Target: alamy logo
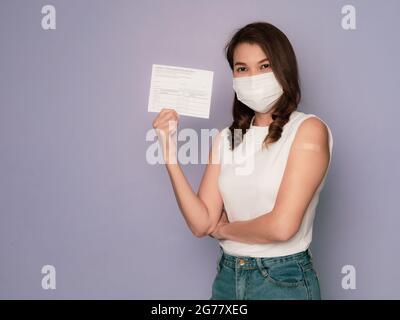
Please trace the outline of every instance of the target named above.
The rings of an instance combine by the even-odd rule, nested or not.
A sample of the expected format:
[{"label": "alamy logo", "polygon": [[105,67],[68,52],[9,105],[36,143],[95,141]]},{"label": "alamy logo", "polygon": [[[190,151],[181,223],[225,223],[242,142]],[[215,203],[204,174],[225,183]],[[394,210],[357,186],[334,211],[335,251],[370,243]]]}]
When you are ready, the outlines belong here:
[{"label": "alamy logo", "polygon": [[41,12],[44,15],[41,21],[41,25],[44,30],[55,30],[56,28],[56,10],[54,6],[50,5],[46,5],[42,7]]},{"label": "alamy logo", "polygon": [[[254,129],[248,129],[246,135],[250,142],[244,143],[233,152],[224,146],[227,143],[226,136],[217,142],[215,139],[220,132],[218,129],[201,129],[200,137],[194,129],[187,128],[177,131],[175,128],[174,133],[171,137],[173,147],[170,152],[175,155],[173,158],[177,157],[180,164],[208,164],[210,148],[210,137],[217,145],[222,144],[216,149],[218,154],[216,158],[211,159],[211,163],[215,164],[221,161],[225,164],[234,164],[234,173],[237,175],[249,175],[254,173],[255,165],[254,158],[250,156],[258,150],[255,142],[253,142],[255,135]],[[166,163],[163,156],[164,152],[169,153],[165,147],[166,134],[162,130],[156,129],[149,129],[145,138],[147,142],[154,142],[146,149],[146,160],[148,164],[153,165]],[[241,129],[235,129],[233,139],[235,145],[243,142],[245,139]],[[169,121],[169,132],[172,132],[172,127],[176,128],[176,121]],[[185,142],[180,146],[178,146],[178,141]]]},{"label": "alamy logo", "polygon": [[343,16],[341,21],[341,25],[344,30],[355,30],[356,28],[356,10],[354,6],[350,5],[346,5],[342,7],[341,12],[344,16]]},{"label": "alamy logo", "polygon": [[42,268],[41,273],[45,275],[42,279],[41,285],[44,290],[55,289],[56,289],[56,270],[54,266],[50,265],[44,265]]},{"label": "alamy logo", "polygon": [[342,267],[341,273],[346,275],[342,278],[342,288],[346,290],[351,289],[356,289],[356,270],[354,266],[352,265],[346,265]]}]

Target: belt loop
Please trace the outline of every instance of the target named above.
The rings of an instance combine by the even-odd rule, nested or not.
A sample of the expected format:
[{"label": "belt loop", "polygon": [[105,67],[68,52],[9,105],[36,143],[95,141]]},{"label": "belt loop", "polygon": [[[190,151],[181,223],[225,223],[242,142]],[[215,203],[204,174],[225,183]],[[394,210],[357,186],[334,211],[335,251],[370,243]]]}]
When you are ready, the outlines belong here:
[{"label": "belt loop", "polygon": [[263,264],[262,259],[262,258],[257,257],[256,259],[255,257],[256,264],[259,270],[264,277],[268,276],[268,273],[266,269]]}]

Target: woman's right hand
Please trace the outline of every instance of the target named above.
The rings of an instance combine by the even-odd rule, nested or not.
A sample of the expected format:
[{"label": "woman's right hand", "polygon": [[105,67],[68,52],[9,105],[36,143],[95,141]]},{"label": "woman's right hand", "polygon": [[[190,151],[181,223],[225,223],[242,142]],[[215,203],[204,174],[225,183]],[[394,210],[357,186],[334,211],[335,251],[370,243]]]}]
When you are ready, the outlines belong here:
[{"label": "woman's right hand", "polygon": [[158,114],[154,120],[152,124],[157,133],[159,141],[160,141],[165,163],[177,163],[176,155],[177,151],[176,140],[176,136],[179,119],[179,114],[173,109],[167,108],[163,108]]}]

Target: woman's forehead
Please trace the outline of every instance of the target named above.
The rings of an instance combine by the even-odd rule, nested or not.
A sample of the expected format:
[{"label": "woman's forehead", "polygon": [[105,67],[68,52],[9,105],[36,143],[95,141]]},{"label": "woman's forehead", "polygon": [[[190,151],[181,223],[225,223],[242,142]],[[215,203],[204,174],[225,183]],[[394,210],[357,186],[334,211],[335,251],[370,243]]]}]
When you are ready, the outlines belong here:
[{"label": "woman's forehead", "polygon": [[250,63],[258,63],[263,60],[267,58],[267,55],[265,53],[258,44],[241,43],[235,48],[234,53],[234,60],[239,62]]}]

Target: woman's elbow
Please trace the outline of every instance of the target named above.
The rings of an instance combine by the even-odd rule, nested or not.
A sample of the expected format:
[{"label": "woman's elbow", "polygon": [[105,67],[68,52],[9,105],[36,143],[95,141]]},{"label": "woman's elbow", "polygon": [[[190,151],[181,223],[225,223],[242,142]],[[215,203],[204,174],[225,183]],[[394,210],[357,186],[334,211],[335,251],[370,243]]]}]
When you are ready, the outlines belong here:
[{"label": "woman's elbow", "polygon": [[193,235],[198,238],[202,238],[206,236],[207,234],[208,236],[207,232],[206,232],[203,230],[192,230]]},{"label": "woman's elbow", "polygon": [[217,223],[210,222],[208,225],[200,229],[198,229],[192,230],[193,235],[197,237],[197,238],[201,238],[212,234],[215,229],[217,225]]},{"label": "woman's elbow", "polygon": [[299,225],[295,224],[289,225],[291,224],[283,224],[282,226],[277,228],[276,230],[275,237],[278,242],[284,242],[288,241],[294,237],[297,233],[299,229]]},{"label": "woman's elbow", "polygon": [[196,227],[191,228],[192,233],[195,237],[200,238],[202,238],[212,233],[212,228],[210,226],[206,225],[207,226],[198,227],[194,228]]}]

